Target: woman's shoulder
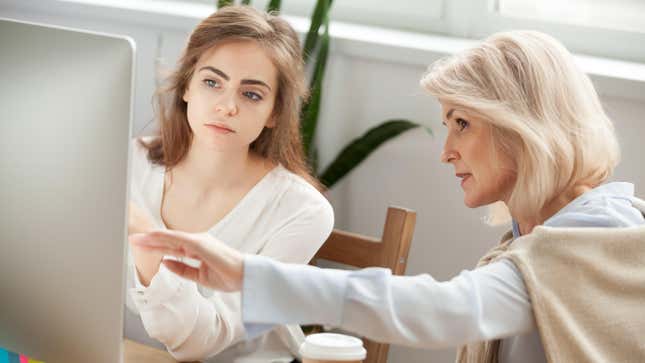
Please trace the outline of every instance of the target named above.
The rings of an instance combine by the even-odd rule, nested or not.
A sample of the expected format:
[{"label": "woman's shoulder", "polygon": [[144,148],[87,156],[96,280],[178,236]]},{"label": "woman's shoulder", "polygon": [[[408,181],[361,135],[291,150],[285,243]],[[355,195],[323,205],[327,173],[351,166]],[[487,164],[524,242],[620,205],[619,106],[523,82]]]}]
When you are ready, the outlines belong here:
[{"label": "woman's shoulder", "polygon": [[280,210],[289,215],[299,214],[297,215],[309,214],[316,215],[318,219],[333,220],[333,209],[327,198],[317,189],[303,177],[295,173],[290,171],[281,165],[278,165],[272,170],[271,189],[278,192],[274,194],[276,204]]},{"label": "woman's shoulder", "polygon": [[159,138],[158,136],[139,136],[141,137],[132,138],[131,141],[131,145],[137,150],[143,152],[144,150],[147,154],[147,148],[144,146],[153,142]]},{"label": "woman's shoulder", "polygon": [[147,178],[151,170],[156,166],[148,159],[148,150],[144,144],[148,144],[157,138],[153,136],[144,136],[146,137],[133,138],[131,141],[131,153],[132,157],[131,162],[131,178],[133,182],[142,181]]},{"label": "woman's shoulder", "polygon": [[554,227],[627,227],[641,225],[645,222],[641,211],[636,208],[631,201],[634,199],[633,184],[617,182],[613,182],[599,186],[584,194],[572,202],[543,224],[547,226]]},{"label": "woman's shoulder", "polygon": [[131,149],[134,163],[137,164],[145,163],[146,164],[150,164],[148,157],[148,149],[145,145],[149,144],[158,138],[154,136],[142,136],[144,137],[139,137],[131,139]]},{"label": "woman's shoulder", "polygon": [[284,185],[289,195],[296,197],[300,197],[308,199],[323,201],[327,201],[326,199],[318,189],[302,176],[289,170],[282,165],[278,164],[273,171],[276,181]]}]

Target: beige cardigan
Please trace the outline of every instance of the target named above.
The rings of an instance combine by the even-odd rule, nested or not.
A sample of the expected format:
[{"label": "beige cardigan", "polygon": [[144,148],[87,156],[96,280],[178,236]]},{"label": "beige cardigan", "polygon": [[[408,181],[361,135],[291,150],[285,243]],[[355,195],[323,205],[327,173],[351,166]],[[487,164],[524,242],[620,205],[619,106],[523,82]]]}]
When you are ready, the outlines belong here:
[{"label": "beige cardigan", "polygon": [[[506,234],[501,243],[480,260],[479,267],[501,258],[510,258],[522,274],[530,298],[537,326],[548,362],[645,362],[645,227],[615,228],[554,228],[538,226],[530,234],[520,237],[510,244],[512,235]],[[457,362],[497,362],[500,340],[470,344],[459,349]],[[645,202],[638,200],[633,204],[645,214]]]}]

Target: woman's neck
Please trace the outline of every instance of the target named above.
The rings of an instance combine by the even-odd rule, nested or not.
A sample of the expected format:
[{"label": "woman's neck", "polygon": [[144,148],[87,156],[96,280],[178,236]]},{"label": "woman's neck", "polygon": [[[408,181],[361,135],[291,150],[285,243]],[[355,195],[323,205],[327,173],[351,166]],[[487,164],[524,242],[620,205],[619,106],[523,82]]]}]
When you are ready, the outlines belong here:
[{"label": "woman's neck", "polygon": [[248,150],[219,151],[204,147],[193,141],[186,156],[173,170],[173,176],[189,177],[192,188],[206,192],[214,190],[226,190],[238,187],[244,184],[249,178],[253,179],[254,172],[263,164],[263,160]]},{"label": "woman's neck", "polygon": [[516,218],[512,210],[510,211],[515,220],[518,224],[521,236],[531,233],[536,226],[541,225],[547,220],[554,215],[572,201],[586,192],[592,189],[592,187],[585,185],[574,185],[573,187],[557,196],[546,204],[542,209],[537,217],[533,219],[520,218]]}]

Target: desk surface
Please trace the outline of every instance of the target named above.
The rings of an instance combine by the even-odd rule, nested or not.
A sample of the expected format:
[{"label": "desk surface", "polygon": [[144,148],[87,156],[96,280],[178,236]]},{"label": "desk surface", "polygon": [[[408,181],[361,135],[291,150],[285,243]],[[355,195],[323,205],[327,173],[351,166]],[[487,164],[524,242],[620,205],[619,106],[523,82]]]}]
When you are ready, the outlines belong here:
[{"label": "desk surface", "polygon": [[124,341],[124,363],[178,363],[169,353],[126,339]]}]

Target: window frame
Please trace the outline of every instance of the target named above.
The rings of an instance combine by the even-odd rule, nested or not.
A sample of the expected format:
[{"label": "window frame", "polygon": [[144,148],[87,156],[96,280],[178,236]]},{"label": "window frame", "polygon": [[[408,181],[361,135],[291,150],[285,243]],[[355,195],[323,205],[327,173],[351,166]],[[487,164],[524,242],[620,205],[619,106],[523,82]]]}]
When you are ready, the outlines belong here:
[{"label": "window frame", "polygon": [[[499,0],[486,0],[479,2],[480,7],[477,11],[484,15],[473,23],[469,38],[482,38],[495,32],[513,29],[530,29],[544,32],[553,36],[559,40],[571,51],[576,53],[637,62],[645,64],[645,46],[636,46],[640,44],[645,45],[645,32],[622,30],[545,21],[546,20],[524,18],[499,14]],[[474,0],[477,4],[478,0]]]},{"label": "window frame", "polygon": [[[612,29],[574,24],[561,23],[532,18],[525,18],[501,14],[498,10],[502,0],[426,0],[434,13],[429,18],[422,21],[418,18],[401,20],[388,18],[387,13],[379,20],[366,21],[360,17],[349,20],[346,10],[340,11],[343,15],[332,19],[336,21],[383,27],[405,31],[430,34],[438,34],[471,39],[481,39],[496,32],[514,29],[530,29],[547,33],[560,40],[570,51],[581,54],[645,63],[645,46],[637,46],[641,44],[645,45],[645,32]],[[283,5],[291,3],[291,8],[298,8],[296,12],[286,10],[284,14],[308,17],[307,6],[312,8],[316,0],[289,0],[283,2]],[[259,8],[264,8],[269,0],[256,0],[253,4]],[[183,0],[213,4],[216,0]],[[352,0],[335,0],[332,6],[337,7],[339,2]],[[412,13],[418,14],[421,10],[415,9]],[[384,0],[383,3],[392,3]]]}]

